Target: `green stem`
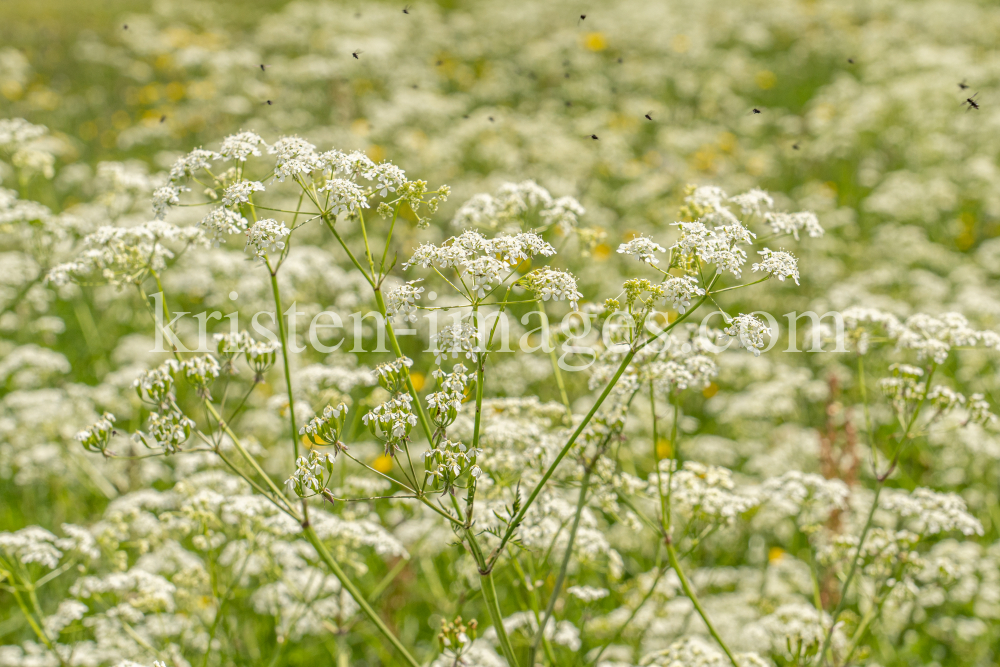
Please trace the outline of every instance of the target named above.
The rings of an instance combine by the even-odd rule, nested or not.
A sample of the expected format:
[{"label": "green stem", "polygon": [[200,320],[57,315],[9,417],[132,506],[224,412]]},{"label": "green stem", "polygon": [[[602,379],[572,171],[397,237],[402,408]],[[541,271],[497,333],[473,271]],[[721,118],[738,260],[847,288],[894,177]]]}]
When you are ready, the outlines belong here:
[{"label": "green stem", "polygon": [[586,468],[582,481],[577,505],[566,548],[556,580],[546,608],[545,616],[540,624],[532,645],[532,655],[536,650],[543,636],[544,630],[552,616],[566,576],[571,558],[576,535],[580,524],[593,467],[596,462],[596,457],[594,462]]},{"label": "green stem", "polygon": [[332,556],[326,546],[318,536],[312,526],[306,526],[303,533],[316,550],[319,556],[339,580],[343,586],[355,600],[363,612],[376,626],[402,657],[406,663],[412,667],[420,667],[420,663],[413,657],[370,605],[360,591],[348,577],[339,564]]},{"label": "green stem", "polygon": [[299,454],[299,439],[294,412],[294,402],[288,353],[288,341],[278,283],[276,270],[272,270],[269,262],[267,262],[274,301],[276,306],[276,318],[278,324],[286,386],[287,390],[290,427],[294,455],[297,460]]},{"label": "green stem", "polygon": [[[557,386],[559,390],[562,402],[566,408],[568,416],[572,414],[572,410],[562,374],[558,362],[554,345],[553,345],[549,354]],[[537,303],[537,308],[543,317],[547,319],[547,315],[543,303],[540,299]]]},{"label": "green stem", "polygon": [[480,583],[487,609],[496,630],[502,653],[511,667],[519,667],[510,639],[503,624],[503,616],[499,606],[492,571],[481,575]]},{"label": "green stem", "polygon": [[729,658],[734,667],[740,667],[733,654],[717,632],[703,608],[697,596],[691,586],[681,567],[679,562],[671,540],[668,537],[666,543],[668,558],[671,566],[677,574],[682,586],[683,591],[692,602],[696,610],[706,625],[710,633]]},{"label": "green stem", "polygon": [[36,621],[22,599],[20,594],[15,585],[10,587],[10,591],[13,595],[18,605],[33,631],[42,643],[54,653],[59,660],[61,664],[66,665],[62,658],[58,653],[42,628]]},{"label": "green stem", "polygon": [[330,222],[329,217],[324,215],[323,219],[325,223],[346,253],[354,265],[366,280],[372,287],[374,289],[376,285],[373,279],[364,269],[336,230],[334,224]]}]

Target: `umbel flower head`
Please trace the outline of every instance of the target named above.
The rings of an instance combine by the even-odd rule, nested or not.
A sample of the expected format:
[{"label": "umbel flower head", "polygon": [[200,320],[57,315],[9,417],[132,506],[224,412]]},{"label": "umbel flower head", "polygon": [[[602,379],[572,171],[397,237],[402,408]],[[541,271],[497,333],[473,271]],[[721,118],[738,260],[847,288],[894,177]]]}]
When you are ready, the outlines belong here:
[{"label": "umbel flower head", "polygon": [[555,255],[555,249],[534,232],[525,232],[514,235],[500,234],[490,240],[478,232],[469,230],[456,237],[452,237],[439,246],[432,244],[422,244],[414,252],[410,259],[403,265],[404,269],[416,265],[426,268],[433,266],[440,269],[455,267],[464,281],[472,282],[464,296],[473,301],[485,298],[489,292],[509,278],[518,264],[537,255],[550,256]]},{"label": "umbel flower head", "polygon": [[784,251],[773,251],[765,247],[763,250],[758,252],[761,256],[762,260],[751,267],[754,272],[763,272],[775,277],[782,281],[791,277],[798,286],[799,282],[799,274],[796,258],[789,253]]},{"label": "umbel flower head", "polygon": [[111,413],[105,412],[100,420],[96,422],[90,427],[77,433],[76,438],[83,446],[86,450],[103,454],[108,455],[107,449],[110,439],[118,432],[113,428],[117,418]]},{"label": "umbel flower head", "polygon": [[576,279],[571,273],[564,271],[544,268],[534,270],[523,277],[520,281],[539,298],[545,301],[551,300],[555,301],[568,300],[575,311],[578,306],[578,301],[583,297],[577,287]]},{"label": "umbel flower head", "polygon": [[347,446],[339,440],[343,431],[345,418],[348,410],[346,404],[341,403],[335,407],[328,405],[324,408],[322,415],[314,417],[304,426],[299,429],[299,434],[307,437],[317,444],[336,447],[333,454],[334,458],[339,451],[347,451]]},{"label": "umbel flower head", "polygon": [[298,497],[305,498],[328,493],[326,486],[333,473],[333,467],[335,463],[335,454],[323,453],[312,449],[307,456],[301,456],[296,459],[296,469],[285,484],[291,490],[295,492]]},{"label": "umbel flower head", "polygon": [[730,340],[735,339],[740,346],[745,348],[756,356],[760,356],[760,349],[764,347],[764,336],[772,334],[768,326],[761,320],[754,315],[738,314],[723,331]]},{"label": "umbel flower head", "polygon": [[425,291],[423,287],[418,287],[417,283],[422,282],[422,279],[416,279],[390,289],[386,292],[386,316],[391,318],[402,314],[404,322],[417,322],[417,307],[415,302],[421,298],[420,294]]}]

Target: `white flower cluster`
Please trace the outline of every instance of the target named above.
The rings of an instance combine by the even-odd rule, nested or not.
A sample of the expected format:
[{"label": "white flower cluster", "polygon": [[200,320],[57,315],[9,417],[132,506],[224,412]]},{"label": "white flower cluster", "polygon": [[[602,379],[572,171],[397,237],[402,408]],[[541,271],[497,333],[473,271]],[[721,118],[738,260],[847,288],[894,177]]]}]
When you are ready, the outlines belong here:
[{"label": "white flower cluster", "polygon": [[48,127],[33,124],[22,118],[6,118],[0,120],[0,146],[5,148],[14,147],[25,144],[48,134]]},{"label": "white flower cluster", "polygon": [[333,454],[323,453],[314,449],[309,452],[308,456],[301,456],[296,459],[296,469],[285,483],[288,488],[296,493],[298,497],[305,498],[321,494],[333,473],[333,466],[335,462],[336,449]]},{"label": "white flower cluster", "polygon": [[154,221],[127,228],[104,226],[83,239],[82,248],[75,260],[52,267],[46,280],[58,286],[73,280],[80,280],[98,271],[102,278],[112,285],[132,284],[146,277],[149,270],[159,271],[165,268],[167,261],[175,256],[173,251],[167,244],[178,246],[198,246],[207,247],[209,243],[203,232],[196,227],[180,227],[161,221]]},{"label": "white flower cluster", "polygon": [[849,487],[840,479],[827,479],[820,475],[792,470],[779,476],[767,479],[759,486],[758,496],[767,507],[784,515],[794,517],[797,524],[805,528],[815,527],[824,524],[834,512],[846,510],[849,493]]},{"label": "white flower cluster", "polygon": [[[712,355],[716,349],[709,337],[702,336],[697,325],[686,324],[674,329],[663,337],[642,348],[635,356],[622,378],[622,385],[632,387],[645,386],[652,382],[657,393],[663,395],[670,395],[673,391],[691,388],[701,391],[709,386],[718,373],[718,367]],[[589,385],[592,390],[606,383],[614,376],[623,356],[622,352],[606,350],[592,367]]]},{"label": "white flower cluster", "polygon": [[222,159],[221,155],[213,151],[199,148],[194,150],[177,160],[170,170],[170,178],[171,182],[175,182],[188,178],[192,178],[200,171],[204,169],[207,170],[212,161],[216,161]]},{"label": "white flower cluster", "polygon": [[454,365],[451,373],[447,373],[440,368],[433,370],[432,375],[437,381],[439,390],[428,395],[426,401],[432,421],[440,428],[446,428],[454,422],[460,410],[470,378],[464,365],[459,363]]},{"label": "white flower cluster", "polygon": [[568,300],[576,311],[578,302],[583,297],[577,287],[576,279],[571,273],[564,271],[544,268],[535,270],[525,275],[522,279],[529,290],[544,301],[551,300],[555,301]]},{"label": "white flower cluster", "polygon": [[764,335],[771,335],[770,328],[761,320],[754,315],[744,314],[739,314],[730,322],[723,332],[728,339],[735,339],[741,347],[745,348],[756,356],[760,356],[760,349],[764,347]]},{"label": "white flower cluster", "polygon": [[774,206],[773,198],[765,191],[758,188],[754,188],[746,192],[728,198],[729,203],[737,206],[744,215],[763,215]]},{"label": "white flower cluster", "polygon": [[710,524],[731,524],[743,513],[759,505],[760,500],[752,495],[736,491],[731,471],[723,467],[708,465],[692,461],[685,461],[680,469],[669,474],[672,468],[676,468],[676,460],[662,459],[659,474],[653,472],[648,475],[649,493],[651,497],[658,497],[657,486],[659,478],[663,494],[670,492],[672,504],[684,514]]},{"label": "white flower cluster", "polygon": [[884,491],[879,502],[879,508],[894,513],[903,518],[911,519],[914,527],[921,535],[935,535],[940,533],[958,531],[965,535],[983,535],[983,527],[979,521],[968,513],[963,499],[954,493],[938,493],[926,488],[918,488],[910,493],[902,490],[888,489]]},{"label": "white flower cluster", "polygon": [[753,264],[752,269],[755,272],[763,272],[775,277],[782,281],[791,277],[798,286],[799,282],[799,274],[796,258],[788,252],[782,251],[773,251],[765,247],[763,250],[758,252],[762,258],[761,262]]},{"label": "white flower cluster", "polygon": [[417,322],[417,308],[415,301],[421,299],[420,294],[426,290],[422,287],[418,287],[417,283],[422,282],[422,279],[416,279],[386,290],[386,317],[391,318],[402,314],[404,322]]},{"label": "white flower cluster", "polygon": [[181,362],[180,369],[184,374],[187,381],[194,385],[200,397],[211,400],[210,387],[220,375],[220,366],[217,360],[211,355],[204,355],[196,357],[192,357]]},{"label": "white flower cluster", "polygon": [[606,589],[583,585],[577,585],[566,588],[566,592],[579,600],[583,602],[594,602],[606,597],[611,593]]},{"label": "white flower cluster", "polygon": [[245,162],[249,156],[261,156],[261,148],[267,148],[266,144],[260,136],[253,132],[248,131],[244,131],[227,137],[223,140],[218,154],[223,158],[240,162]]},{"label": "white flower cluster", "polygon": [[180,202],[179,196],[181,192],[188,189],[171,184],[156,189],[153,193],[152,198],[152,206],[155,220],[163,220],[170,207],[178,205]]},{"label": "white flower cluster", "polygon": [[226,241],[226,235],[245,234],[249,226],[248,220],[237,212],[225,207],[218,207],[213,209],[198,223],[205,227],[211,235],[213,247],[218,247]]},{"label": "white flower cluster", "polygon": [[37,563],[51,570],[56,568],[66,552],[72,552],[76,555],[85,558],[98,558],[100,554],[96,541],[92,534],[84,528],[70,524],[63,524],[62,528],[67,537],[61,538],[38,526],[29,526],[14,532],[0,532],[0,551],[10,562],[25,565]]},{"label": "white flower cluster", "polygon": [[764,219],[771,228],[773,233],[777,235],[785,235],[790,234],[798,241],[800,231],[804,230],[809,237],[816,238],[823,236],[824,231],[814,213],[804,211],[795,213],[775,212],[764,213]]},{"label": "white flower cluster", "polygon": [[659,260],[654,253],[659,252],[665,252],[666,249],[661,246],[648,237],[639,236],[625,243],[621,244],[617,250],[618,254],[624,254],[634,256],[641,262],[653,265],[659,264]]},{"label": "white flower cluster", "polygon": [[930,358],[937,364],[944,363],[953,347],[980,346],[992,349],[1000,349],[1000,334],[991,330],[975,330],[964,316],[955,312],[948,312],[936,317],[921,313],[914,314],[902,321],[893,314],[875,308],[851,307],[843,311],[845,329],[857,342],[858,352],[867,353],[872,335],[883,335],[893,342],[898,350],[912,350],[916,352],[918,359]]},{"label": "white flower cluster", "polygon": [[555,226],[564,236],[577,228],[579,220],[586,212],[584,208],[574,197],[565,196],[556,199],[542,209],[539,214],[542,220],[546,226]]},{"label": "white flower cluster", "polygon": [[348,409],[346,404],[342,402],[335,407],[327,404],[321,416],[314,417],[304,426],[299,429],[299,434],[307,437],[312,440],[315,444],[332,446],[336,448],[333,453],[334,458],[341,451],[346,451],[347,446],[339,440],[344,428],[344,422]]},{"label": "white flower cluster", "polygon": [[148,419],[148,432],[138,431],[134,434],[133,439],[149,448],[161,448],[167,453],[176,453],[180,451],[183,444],[190,438],[192,431],[196,426],[195,422],[176,409],[170,409],[162,414],[155,411],[150,413]]},{"label": "white flower cluster", "polygon": [[479,357],[483,350],[479,336],[479,329],[473,324],[469,322],[461,322],[443,327],[441,331],[431,336],[431,340],[437,364],[441,364],[444,359],[450,354],[453,360],[461,354],[472,362],[477,362]]},{"label": "white flower cluster", "polygon": [[284,224],[273,219],[260,219],[247,229],[247,235],[246,248],[252,248],[256,256],[263,261],[267,261],[267,254],[276,252],[285,248],[284,240],[292,232]]},{"label": "white flower cluster", "polygon": [[353,213],[356,209],[369,208],[368,199],[364,192],[357,184],[350,180],[335,178],[329,180],[321,190],[328,193],[329,199],[330,211],[334,216],[343,213]]},{"label": "white flower cluster", "polygon": [[[648,654],[641,659],[639,663],[640,667],[731,667],[732,663],[726,655],[713,644],[697,636],[692,636],[674,642],[666,649]],[[766,667],[770,664],[755,653],[742,653],[735,656],[740,667]]]},{"label": "white flower cluster", "polygon": [[699,287],[697,281],[693,276],[686,275],[684,276],[672,276],[664,281],[661,285],[666,302],[671,304],[672,308],[680,314],[684,314],[691,305],[692,298],[705,295],[705,289]]},{"label": "white flower cluster", "polygon": [[272,341],[268,340],[260,341],[254,340],[247,337],[245,344],[245,354],[248,364],[255,373],[255,381],[259,381],[263,378],[263,374],[274,364],[276,357],[277,351],[281,349],[281,343],[277,341]]},{"label": "white flower cluster", "polygon": [[553,256],[556,250],[535,233],[527,232],[514,235],[500,234],[491,240],[476,231],[468,230],[456,237],[452,237],[439,246],[431,244],[422,244],[414,252],[410,260],[403,265],[404,269],[416,265],[426,268],[433,266],[440,268],[455,267],[461,276],[472,280],[472,285],[468,287],[470,297],[483,299],[488,292],[508,278],[519,263],[536,255]]},{"label": "white flower cluster", "polygon": [[447,491],[452,491],[458,479],[467,472],[474,480],[479,478],[483,472],[477,464],[478,457],[482,455],[482,449],[472,449],[460,442],[454,442],[443,437],[434,447],[424,453],[425,475],[435,478],[435,484]]},{"label": "white flower cluster", "polygon": [[100,419],[88,428],[81,431],[74,437],[81,443],[86,450],[93,452],[105,453],[107,449],[111,437],[117,434],[114,425],[116,418],[112,413],[105,412]]},{"label": "white flower cluster", "polygon": [[133,381],[132,385],[141,400],[160,406],[165,405],[174,399],[171,392],[174,382],[173,374],[179,370],[180,366],[178,362],[173,359],[168,359],[158,367],[144,371]]},{"label": "white flower cluster", "polygon": [[711,229],[701,222],[678,222],[673,224],[681,230],[681,237],[670,249],[675,249],[684,257],[695,257],[701,261],[716,265],[719,271],[729,271],[737,277],[741,276],[743,266],[747,258],[747,253],[739,244],[751,244],[757,236],[738,222],[723,226],[719,226]]},{"label": "white flower cluster", "polygon": [[276,156],[274,172],[274,178],[282,182],[288,177],[307,176],[313,172],[321,170],[326,165],[317,153],[314,145],[296,136],[281,137],[276,143],[269,147],[268,151]]},{"label": "white flower cluster", "polygon": [[460,206],[451,223],[456,226],[482,227],[492,229],[504,228],[523,221],[527,213],[534,209],[539,209],[538,215],[545,226],[556,226],[562,233],[567,234],[576,228],[580,217],[585,214],[585,210],[575,198],[567,196],[553,199],[549,192],[534,181],[529,180],[518,183],[504,183],[494,195],[478,194]]},{"label": "white flower cluster", "polygon": [[222,199],[223,206],[237,208],[241,204],[249,202],[254,192],[261,192],[265,190],[264,185],[258,181],[252,181],[244,179],[236,181],[227,186],[223,192]]},{"label": "white flower cluster", "polygon": [[372,435],[381,440],[385,446],[385,454],[390,455],[401,449],[401,445],[408,439],[411,430],[418,420],[412,409],[412,397],[406,393],[397,393],[390,399],[376,406],[362,417],[363,422],[368,428]]},{"label": "white flower cluster", "polygon": [[772,651],[791,661],[797,661],[800,657],[814,655],[824,640],[830,619],[813,606],[805,603],[783,604],[773,612],[762,618],[759,623],[771,637]]}]

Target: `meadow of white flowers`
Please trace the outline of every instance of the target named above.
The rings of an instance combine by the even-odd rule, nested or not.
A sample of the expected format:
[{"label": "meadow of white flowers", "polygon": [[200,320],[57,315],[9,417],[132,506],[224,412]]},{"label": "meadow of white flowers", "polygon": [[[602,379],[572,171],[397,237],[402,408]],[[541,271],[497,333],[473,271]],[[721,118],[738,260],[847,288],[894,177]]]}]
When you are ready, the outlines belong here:
[{"label": "meadow of white flowers", "polygon": [[167,0],[128,15],[109,14],[101,30],[66,27],[54,43],[40,31],[0,51],[0,667],[191,667],[317,665],[685,667],[995,665],[1000,661],[1000,236],[1000,7],[970,0],[496,2],[219,2]]}]

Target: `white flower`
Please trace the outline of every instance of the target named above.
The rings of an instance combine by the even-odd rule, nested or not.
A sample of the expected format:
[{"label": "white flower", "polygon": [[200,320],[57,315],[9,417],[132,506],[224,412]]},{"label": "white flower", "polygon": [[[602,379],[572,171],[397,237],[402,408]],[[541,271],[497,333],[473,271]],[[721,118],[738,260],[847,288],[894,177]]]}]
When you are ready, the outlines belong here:
[{"label": "white flower", "polygon": [[774,612],[759,620],[761,625],[771,637],[772,649],[789,660],[796,660],[799,655],[807,655],[819,648],[826,635],[825,625],[829,623],[829,619],[812,605],[801,603],[792,603],[779,606]]},{"label": "white flower", "polygon": [[459,207],[452,221],[455,226],[485,227],[493,229],[500,227],[519,227],[524,221],[524,215],[536,207],[542,207],[539,216],[546,225],[557,225],[565,233],[576,227],[577,217],[584,214],[584,210],[573,197],[564,197],[554,201],[548,191],[533,181],[527,180],[519,183],[503,183],[494,195],[480,193],[475,195]]},{"label": "white flower", "polygon": [[746,260],[746,253],[739,244],[751,244],[756,235],[737,222],[724,226],[720,226],[710,230],[702,222],[679,222],[674,224],[681,230],[681,238],[671,247],[686,255],[692,255],[705,262],[716,264],[720,271],[727,270],[740,278],[742,271],[742,267]]},{"label": "white flower", "polygon": [[185,178],[193,177],[196,173],[202,169],[207,169],[210,165],[211,161],[220,159],[223,157],[214,151],[199,148],[192,151],[175,162],[170,171],[170,180],[175,182]]},{"label": "white flower", "polygon": [[175,409],[171,409],[163,413],[157,412],[150,412],[148,419],[148,432],[137,431],[133,437],[135,441],[139,442],[150,448],[161,447],[168,453],[175,453],[180,451],[182,445],[187,441],[196,425],[194,421]]},{"label": "white flower", "polygon": [[751,267],[754,272],[765,272],[783,281],[787,278],[791,277],[798,286],[799,282],[799,272],[797,266],[797,261],[795,257],[789,253],[784,251],[773,251],[765,247],[762,251],[757,251],[762,258],[761,263],[756,263]]},{"label": "white flower", "polygon": [[264,185],[257,181],[250,181],[245,179],[233,183],[226,187],[223,193],[222,202],[224,206],[234,207],[242,203],[248,203],[254,192],[265,190]]},{"label": "white flower", "polygon": [[567,593],[584,602],[593,602],[605,598],[610,594],[608,590],[603,588],[597,588],[589,586],[571,586],[566,589]]},{"label": "white flower", "polygon": [[299,137],[292,136],[280,138],[274,145],[269,148],[269,152],[277,155],[274,173],[274,177],[279,181],[283,182],[286,177],[307,174],[322,169],[324,164],[315,150],[315,146]]},{"label": "white flower", "polygon": [[426,290],[415,285],[423,279],[417,279],[388,290],[386,294],[386,316],[391,318],[398,314],[403,314],[403,322],[415,322],[417,318],[415,301],[421,299],[420,294]]},{"label": "white flower", "polygon": [[332,214],[336,215],[342,212],[352,212],[357,208],[369,208],[368,200],[359,186],[350,180],[340,179],[331,179],[321,190],[330,192],[330,202]]},{"label": "white flower", "polygon": [[338,150],[331,150],[320,155],[321,162],[329,168],[333,175],[340,175],[352,180],[362,177],[368,180],[373,180],[375,176],[376,164],[362,152],[356,151],[346,154]]},{"label": "white flower", "polygon": [[233,210],[223,207],[217,207],[198,223],[211,233],[213,245],[217,247],[226,240],[226,236],[234,234],[241,234],[247,231],[249,224],[248,220]]},{"label": "white flower", "polygon": [[670,277],[661,285],[666,301],[672,304],[672,308],[683,315],[690,306],[692,298],[696,296],[701,296],[705,294],[705,290],[698,286],[696,279],[691,276],[683,276],[679,277]]},{"label": "white flower", "polygon": [[246,248],[253,247],[255,254],[258,258],[265,259],[268,252],[276,252],[285,248],[284,240],[291,232],[284,224],[273,219],[262,219],[252,225],[247,231],[247,239]]},{"label": "white flower", "polygon": [[389,400],[377,406],[363,416],[362,420],[372,434],[384,442],[386,455],[392,455],[408,437],[412,428],[418,421],[412,410],[412,397],[407,393],[398,393]]},{"label": "white flower", "polygon": [[23,144],[48,134],[48,128],[41,125],[35,125],[22,118],[12,118],[10,119],[0,119],[0,146],[15,146]]},{"label": "white flower", "polygon": [[332,473],[337,449],[333,454],[322,453],[314,449],[309,452],[308,456],[301,456],[296,459],[296,469],[285,483],[288,488],[303,498],[319,494]]},{"label": "white flower", "polygon": [[659,252],[665,252],[665,248],[656,243],[651,238],[640,236],[620,245],[617,251],[620,254],[625,254],[634,256],[640,261],[651,265],[655,265],[659,264],[659,260],[654,253]]},{"label": "white flower", "polygon": [[731,339],[735,338],[740,346],[744,347],[756,356],[760,356],[760,348],[764,348],[764,334],[771,334],[770,329],[760,319],[753,315],[739,314],[724,330],[724,334]]},{"label": "white flower", "polygon": [[582,205],[573,197],[565,196],[557,199],[543,208],[539,215],[546,225],[555,225],[563,234],[567,234],[576,228],[580,217],[586,212]]},{"label": "white flower", "polygon": [[728,209],[727,204],[729,197],[721,188],[714,186],[702,186],[695,189],[693,193],[685,198],[685,203],[696,218],[704,220],[711,224],[717,224],[728,225],[738,223],[736,216]]},{"label": "white flower", "polygon": [[746,215],[751,214],[761,215],[767,209],[771,209],[774,204],[773,198],[767,192],[757,188],[755,188],[745,193],[731,197],[729,201],[739,207],[742,213]]},{"label": "white flower", "polygon": [[731,524],[741,514],[760,504],[759,498],[736,491],[731,471],[723,467],[708,465],[691,461],[685,461],[681,469],[675,471],[672,477],[667,474],[672,468],[676,468],[676,461],[669,459],[660,460],[660,474],[653,472],[647,477],[650,488],[649,492],[653,497],[657,496],[657,483],[661,484],[663,492],[667,493],[668,480],[671,486],[672,501],[678,509],[685,513],[708,523]]},{"label": "white flower", "polygon": [[267,147],[263,139],[255,133],[247,131],[243,131],[225,138],[222,143],[219,153],[223,158],[236,160],[240,162],[245,162],[250,155],[257,156],[261,156],[261,152],[260,147]]},{"label": "white flower", "polygon": [[486,256],[469,260],[463,263],[464,274],[470,277],[473,282],[471,290],[479,299],[483,299],[492,288],[494,283],[499,284],[503,278],[504,272],[509,273],[509,266],[493,257]]},{"label": "white flower", "polygon": [[171,206],[179,204],[179,194],[184,190],[188,189],[173,185],[166,185],[155,190],[152,197],[152,206],[155,220],[162,220]]},{"label": "white flower", "polygon": [[944,532],[958,531],[966,535],[983,535],[984,531],[980,522],[966,511],[965,500],[953,493],[938,493],[926,488],[917,488],[911,493],[902,490],[890,489],[884,491],[879,503],[881,509],[897,513],[901,517],[914,519],[915,527],[922,535],[934,535]]},{"label": "white flower", "polygon": [[545,268],[533,271],[523,278],[529,289],[544,301],[552,300],[556,301],[569,300],[574,310],[578,309],[577,304],[582,295],[577,288],[576,278],[569,272]]},{"label": "white flower", "polygon": [[395,192],[400,188],[407,183],[404,171],[390,162],[382,162],[375,167],[372,175],[368,180],[378,180],[375,190],[383,197],[387,197],[388,192]]},{"label": "white flower", "polygon": [[111,413],[105,412],[100,419],[90,427],[77,433],[75,439],[81,442],[85,449],[89,451],[105,453],[111,437],[116,433],[114,426],[117,418]]},{"label": "white flower", "polygon": [[995,424],[999,418],[991,411],[991,407],[983,394],[976,393],[970,396],[968,400],[967,408],[969,415],[968,422],[975,423],[983,426]]},{"label": "white flower", "polygon": [[773,232],[780,235],[791,234],[798,240],[800,231],[804,229],[811,238],[823,237],[824,231],[815,214],[805,211],[796,213],[774,212],[768,212],[764,214],[765,221],[769,224]]},{"label": "white flower", "polygon": [[483,351],[479,343],[478,330],[472,323],[465,322],[451,325],[446,327],[440,332],[431,337],[431,341],[434,345],[433,351],[436,358],[436,363],[440,364],[449,353],[455,359],[459,354],[463,354],[468,359],[474,362],[478,361],[478,354]]},{"label": "white flower", "polygon": [[82,248],[74,261],[59,265],[52,269],[47,279],[59,285],[74,277],[82,277],[99,271],[103,279],[113,285],[130,284],[145,277],[148,269],[159,271],[166,267],[166,260],[174,257],[174,253],[166,242],[179,245],[199,245],[208,247],[209,243],[203,231],[196,227],[181,227],[161,221],[153,221],[130,227],[101,226],[83,239]]},{"label": "white flower", "polygon": [[64,553],[55,546],[59,539],[48,531],[38,526],[28,526],[13,533],[7,532],[0,532],[0,552],[13,561],[26,565],[33,563],[38,563],[51,570],[57,566]]}]

